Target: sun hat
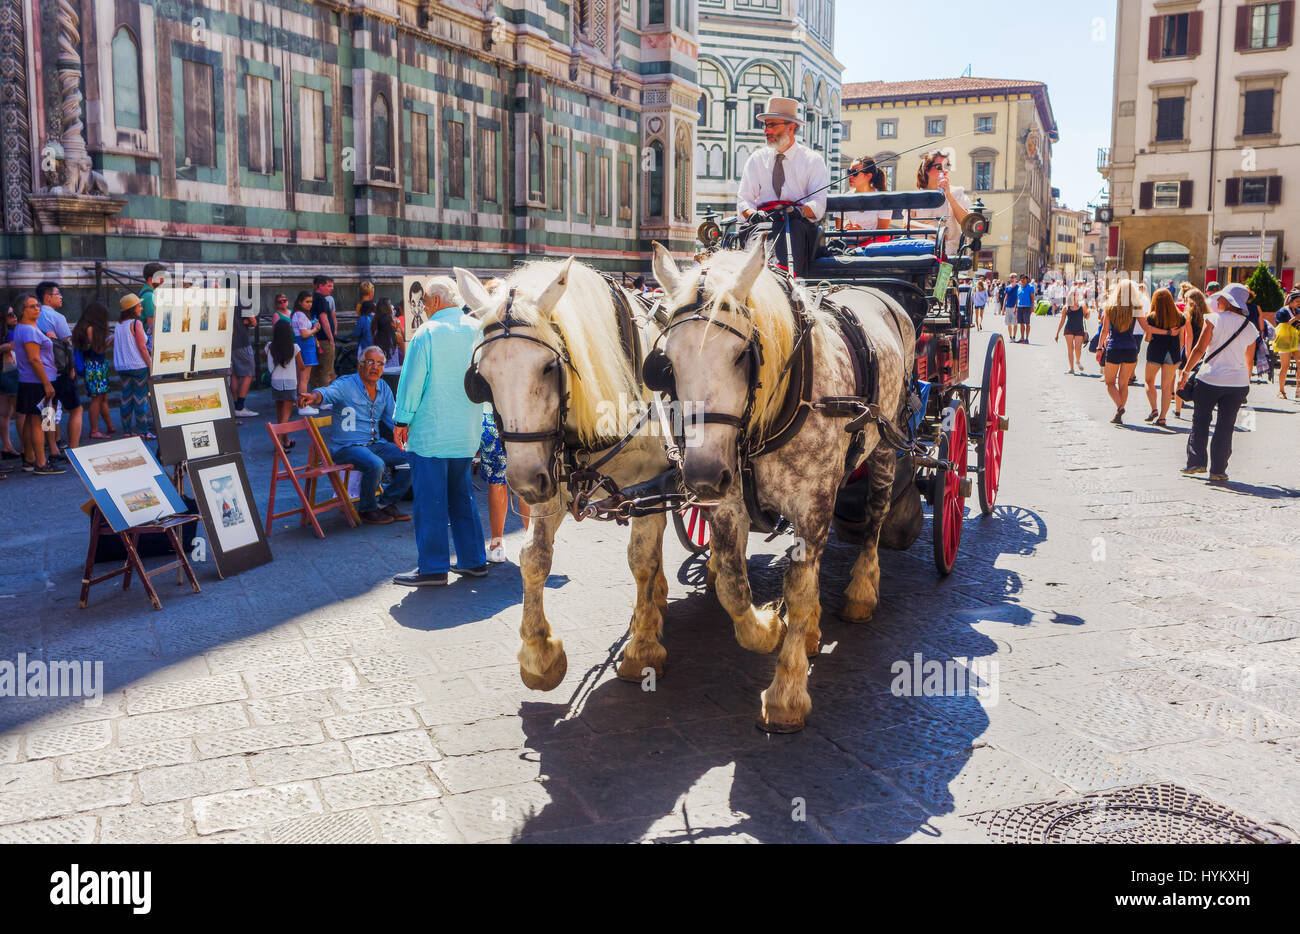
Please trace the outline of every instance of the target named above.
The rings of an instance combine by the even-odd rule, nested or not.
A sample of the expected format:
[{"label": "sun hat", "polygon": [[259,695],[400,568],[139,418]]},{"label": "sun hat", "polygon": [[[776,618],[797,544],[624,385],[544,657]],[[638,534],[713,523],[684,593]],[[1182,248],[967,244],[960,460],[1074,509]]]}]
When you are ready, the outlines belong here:
[{"label": "sun hat", "polygon": [[1208,299],[1209,308],[1217,308],[1217,300],[1221,297],[1240,311],[1245,312],[1249,293],[1246,286],[1236,283],[1229,283],[1228,285],[1210,295]]},{"label": "sun hat", "polygon": [[120,309],[124,311],[142,304],[142,300],[134,293],[128,293],[120,298],[119,303]]},{"label": "sun hat", "polygon": [[798,103],[794,98],[778,97],[770,97],[766,111],[757,114],[756,120],[761,121],[767,119],[778,119],[792,122],[802,125],[803,121],[798,114]]}]

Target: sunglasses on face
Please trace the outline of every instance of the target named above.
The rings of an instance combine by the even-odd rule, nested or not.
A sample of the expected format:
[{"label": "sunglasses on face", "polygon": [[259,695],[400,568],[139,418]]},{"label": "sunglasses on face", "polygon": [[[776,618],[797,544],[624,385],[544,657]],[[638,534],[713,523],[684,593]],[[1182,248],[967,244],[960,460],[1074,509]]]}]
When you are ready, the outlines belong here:
[{"label": "sunglasses on face", "polygon": [[366,359],[361,361],[360,365],[365,366],[382,366],[384,365],[382,361],[379,361],[370,359]]}]

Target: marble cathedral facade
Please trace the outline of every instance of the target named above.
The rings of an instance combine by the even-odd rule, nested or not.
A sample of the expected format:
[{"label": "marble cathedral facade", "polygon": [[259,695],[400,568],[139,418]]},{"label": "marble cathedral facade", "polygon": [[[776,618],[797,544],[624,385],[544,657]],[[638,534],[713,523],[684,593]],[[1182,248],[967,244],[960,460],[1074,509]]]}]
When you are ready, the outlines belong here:
[{"label": "marble cathedral facade", "polygon": [[646,269],[652,239],[684,252],[693,248],[697,41],[692,0],[0,0],[0,289],[28,288],[42,277],[85,288],[94,261],[135,274],[150,259],[258,272],[264,285],[307,283],[313,274],[391,282],[406,271],[465,265],[488,273],[530,258],[574,255],[609,270]]}]

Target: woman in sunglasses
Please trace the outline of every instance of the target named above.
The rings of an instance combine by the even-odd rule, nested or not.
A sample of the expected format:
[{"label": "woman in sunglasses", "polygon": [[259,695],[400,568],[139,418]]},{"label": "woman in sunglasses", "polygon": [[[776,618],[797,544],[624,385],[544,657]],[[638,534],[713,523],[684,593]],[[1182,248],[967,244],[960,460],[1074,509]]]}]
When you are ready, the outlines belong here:
[{"label": "woman in sunglasses", "polygon": [[[884,173],[871,158],[864,156],[853,161],[847,174],[850,193],[855,195],[886,191],[886,179]],[[876,210],[872,211],[844,211],[842,223],[844,230],[868,230],[887,229],[890,225],[892,214],[891,210]]]},{"label": "woman in sunglasses", "polygon": [[[926,154],[921,161],[917,174],[917,188],[923,190],[938,190],[945,194],[945,204],[934,208],[914,209],[909,212],[912,221],[923,220],[946,221],[944,255],[955,255],[961,236],[961,224],[970,212],[972,205],[962,187],[951,187],[949,183],[952,161],[947,150],[934,150]],[[937,230],[937,222],[935,227],[913,226],[912,230]]]}]

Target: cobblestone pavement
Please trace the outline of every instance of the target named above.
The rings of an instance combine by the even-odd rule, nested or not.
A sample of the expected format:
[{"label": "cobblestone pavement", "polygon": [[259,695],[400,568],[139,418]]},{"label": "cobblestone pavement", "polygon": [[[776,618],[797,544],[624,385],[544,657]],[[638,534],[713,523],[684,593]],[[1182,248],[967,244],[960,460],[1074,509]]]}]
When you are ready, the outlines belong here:
[{"label": "cobblestone pavement", "polygon": [[[1272,386],[1254,387],[1226,489],[1178,476],[1187,424],[1115,427],[1100,380],[1064,375],[1064,351],[1041,322],[1034,346],[1009,346],[1011,424],[999,506],[992,517],[968,516],[956,572],[941,581],[931,565],[929,523],[909,553],[883,553],[882,603],[870,624],[851,626],[834,617],[854,553],[834,543],[823,565],[824,643],[810,678],[814,709],[801,735],[765,736],[752,723],[775,660],[742,651],[696,565],[668,535],[671,601],[666,631],[668,670],[652,693],[613,679],[611,661],[628,621],[634,588],[624,560],[626,529],[590,523],[564,526],[547,595],[549,615],[569,652],[569,676],[553,693],[529,694],[515,665],[520,577],[513,563],[443,590],[409,591],[387,581],[415,559],[410,525],[349,529],[330,515],[324,542],[282,522],[271,538],[275,562],[224,582],[203,564],[200,596],[160,578],[164,610],[152,612],[140,589],[96,588],[87,611],[75,607],[86,533],[78,480],[16,475],[0,487],[5,565],[0,574],[0,659],[103,659],[107,684],[103,704],[0,700],[0,842],[635,841],[986,841],[991,812],[1135,786],[1172,785],[1261,823],[1300,827],[1300,612],[1290,594],[1300,550],[1296,518],[1297,405],[1274,399]],[[892,664],[922,658],[996,664],[996,693],[895,697]],[[778,597],[785,544],[752,538],[750,567],[759,598]],[[260,418],[240,429],[264,508],[270,455]],[[506,552],[516,560],[521,537],[513,519]],[[1131,418],[1145,412],[1141,388],[1133,391]]]}]

